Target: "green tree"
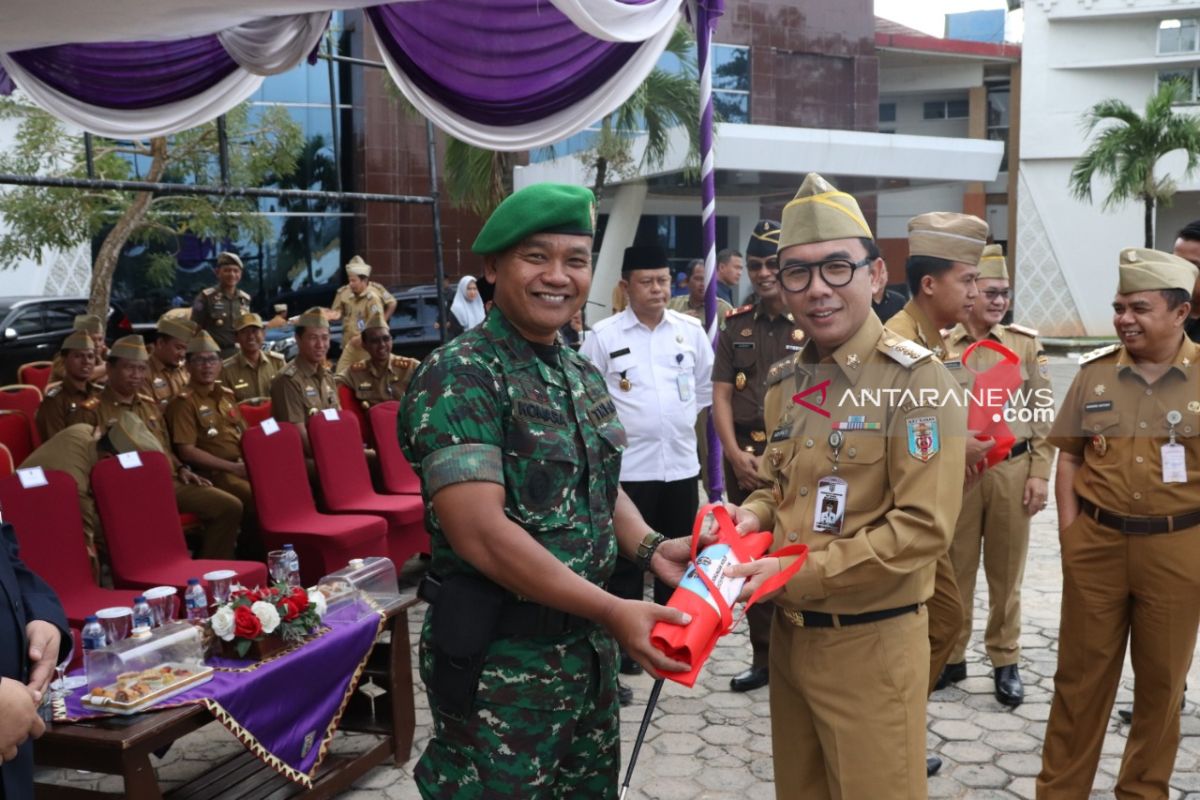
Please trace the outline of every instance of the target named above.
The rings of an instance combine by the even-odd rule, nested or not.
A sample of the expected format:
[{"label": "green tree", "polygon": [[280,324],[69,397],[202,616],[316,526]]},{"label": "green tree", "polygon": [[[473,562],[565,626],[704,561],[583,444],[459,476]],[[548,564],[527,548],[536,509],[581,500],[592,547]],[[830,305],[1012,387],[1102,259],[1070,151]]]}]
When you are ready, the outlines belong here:
[{"label": "green tree", "polygon": [[[272,232],[269,221],[260,214],[254,198],[154,194],[149,191],[16,187],[0,195],[0,214],[8,224],[8,231],[0,236],[0,265],[9,265],[21,257],[43,260],[50,250],[74,248],[105,232],[92,267],[89,313],[107,314],[114,271],[127,244],[149,245],[148,280],[158,286],[172,282],[180,237],[187,235],[209,240],[239,239],[263,242]],[[94,138],[94,169],[97,179],[129,180],[135,176],[134,159],[149,159],[144,181],[214,185],[220,181],[217,155],[217,126],[215,121],[167,138],[159,137],[146,142],[123,142]],[[300,127],[283,108],[269,108],[252,120],[246,103],[226,114],[231,185],[259,186],[286,178],[293,172],[304,141]],[[0,101],[0,117],[20,120],[13,147],[0,155],[0,172],[78,178],[86,177],[87,169],[82,137],[70,133],[45,111],[10,98]]]},{"label": "green tree", "polygon": [[1132,200],[1141,200],[1144,205],[1144,236],[1146,248],[1154,247],[1155,210],[1157,206],[1169,206],[1177,189],[1176,183],[1170,175],[1156,175],[1156,165],[1164,155],[1182,149],[1188,159],[1182,178],[1189,178],[1200,163],[1200,120],[1189,114],[1176,113],[1173,106],[1190,99],[1191,85],[1178,81],[1164,81],[1147,100],[1144,114],[1140,115],[1122,100],[1109,99],[1099,102],[1084,114],[1083,125],[1089,135],[1105,124],[1083,155],[1075,162],[1069,181],[1070,192],[1078,199],[1092,202],[1092,180],[1098,175],[1108,179],[1113,187],[1102,204],[1105,211]]}]

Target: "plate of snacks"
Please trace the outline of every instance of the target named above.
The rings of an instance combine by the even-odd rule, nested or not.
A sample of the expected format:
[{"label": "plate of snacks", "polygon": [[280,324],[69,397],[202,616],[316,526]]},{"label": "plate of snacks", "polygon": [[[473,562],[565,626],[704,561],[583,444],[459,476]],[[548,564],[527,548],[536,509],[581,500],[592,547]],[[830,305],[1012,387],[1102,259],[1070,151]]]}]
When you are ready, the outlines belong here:
[{"label": "plate of snacks", "polygon": [[211,680],[214,670],[209,666],[169,662],[149,669],[119,673],[113,683],[92,688],[82,699],[82,704],[91,709],[126,715],[137,713],[157,703]]}]

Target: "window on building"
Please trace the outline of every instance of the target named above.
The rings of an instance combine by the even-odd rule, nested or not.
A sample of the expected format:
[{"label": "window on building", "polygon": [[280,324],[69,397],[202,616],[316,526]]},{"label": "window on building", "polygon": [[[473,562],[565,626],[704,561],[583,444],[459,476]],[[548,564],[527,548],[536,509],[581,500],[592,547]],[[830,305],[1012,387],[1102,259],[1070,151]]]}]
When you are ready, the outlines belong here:
[{"label": "window on building", "polygon": [[957,119],[966,119],[969,114],[969,102],[965,99],[926,101],[923,105],[923,119],[928,120]]},{"label": "window on building", "polygon": [[1200,51],[1200,19],[1168,19],[1160,21],[1158,31],[1158,54],[1166,54],[1186,53]]},{"label": "window on building", "polygon": [[879,123],[894,123],[896,120],[896,103],[893,102],[879,103],[879,112],[878,119]]},{"label": "window on building", "polygon": [[725,122],[736,123],[750,123],[749,97],[750,93],[750,52],[749,47],[717,44],[713,45],[712,52],[712,75],[714,108],[718,111]]},{"label": "window on building", "polygon": [[1169,82],[1177,82],[1183,85],[1183,95],[1182,104],[1194,104],[1200,101],[1200,93],[1198,89],[1196,69],[1190,70],[1163,70],[1158,73],[1157,80],[1159,86]]},{"label": "window on building", "polygon": [[1000,167],[1001,172],[1007,171],[1008,163],[1008,151],[1007,144],[1009,136],[1010,104],[1011,90],[1008,82],[1001,83],[988,83],[987,90],[987,139],[1005,142],[1005,148]]}]

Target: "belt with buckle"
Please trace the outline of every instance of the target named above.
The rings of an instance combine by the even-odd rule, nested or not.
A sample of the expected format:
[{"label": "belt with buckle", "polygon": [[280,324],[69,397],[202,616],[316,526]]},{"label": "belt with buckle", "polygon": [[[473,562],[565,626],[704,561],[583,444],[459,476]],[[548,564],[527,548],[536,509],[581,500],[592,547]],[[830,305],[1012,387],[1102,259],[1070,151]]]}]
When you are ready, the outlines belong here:
[{"label": "belt with buckle", "polygon": [[[580,630],[592,624],[587,619],[532,602],[510,599],[504,603],[498,618],[495,634],[496,638],[551,636],[558,636]],[[418,585],[417,596],[431,605],[436,604],[441,583],[439,577],[428,572]]]},{"label": "belt with buckle", "polygon": [[1080,497],[1081,512],[1100,524],[1125,534],[1150,535],[1178,531],[1200,525],[1200,511],[1193,512],[1181,515],[1160,517],[1126,517],[1105,510]]},{"label": "belt with buckle", "polygon": [[788,621],[798,627],[822,628],[851,626],[879,621],[909,613],[915,612],[920,608],[920,604],[912,604],[895,608],[857,614],[834,614],[822,612],[800,611],[781,607],[780,610]]},{"label": "belt with buckle", "polygon": [[1010,450],[1005,459],[1014,459],[1026,453],[1030,448],[1029,440],[1023,440],[1023,441],[1016,443]]}]

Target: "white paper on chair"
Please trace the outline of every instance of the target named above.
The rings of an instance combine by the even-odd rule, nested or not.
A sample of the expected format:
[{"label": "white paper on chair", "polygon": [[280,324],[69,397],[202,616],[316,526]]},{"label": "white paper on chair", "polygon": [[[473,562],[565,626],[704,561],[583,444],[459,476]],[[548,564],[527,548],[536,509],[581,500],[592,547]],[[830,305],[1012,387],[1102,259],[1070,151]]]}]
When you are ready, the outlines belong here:
[{"label": "white paper on chair", "polygon": [[29,489],[49,485],[46,476],[42,467],[39,466],[28,468],[16,470],[21,484],[24,489]]},{"label": "white paper on chair", "polygon": [[325,418],[330,421],[339,421],[339,414],[337,409],[329,408],[321,410]]},{"label": "white paper on chair", "polygon": [[278,433],[280,429],[277,421],[272,417],[266,417],[261,423],[261,428],[264,434],[269,436]]},{"label": "white paper on chair", "polygon": [[142,461],[137,450],[118,454],[118,458],[119,462],[123,468],[128,469],[138,468],[142,466]]}]

